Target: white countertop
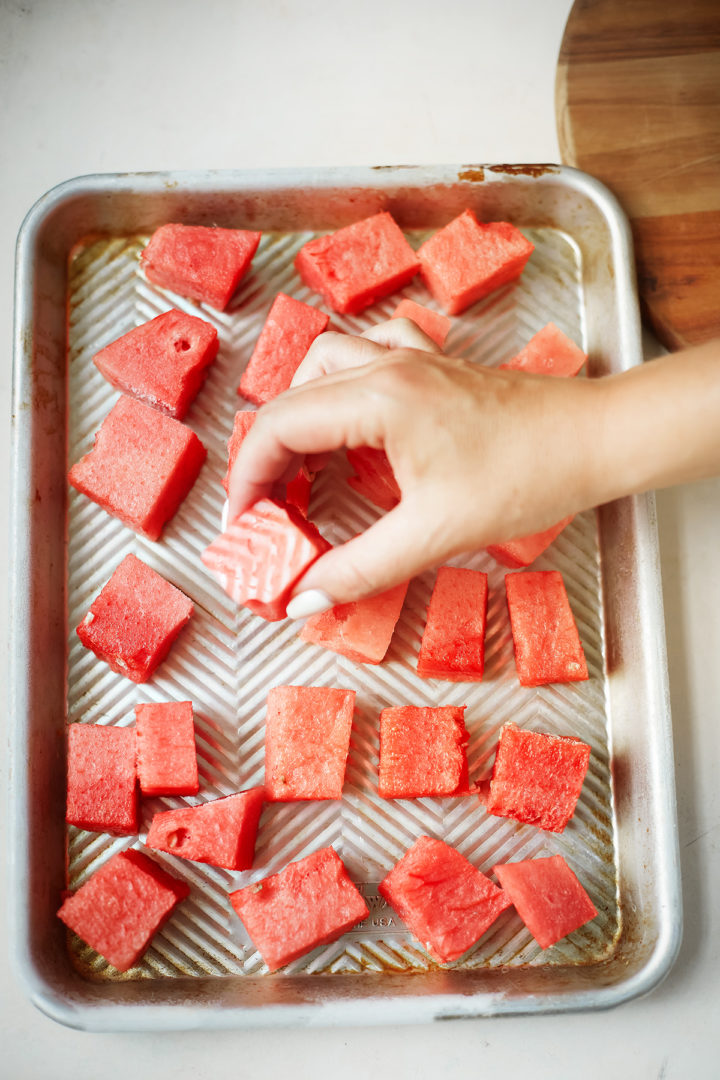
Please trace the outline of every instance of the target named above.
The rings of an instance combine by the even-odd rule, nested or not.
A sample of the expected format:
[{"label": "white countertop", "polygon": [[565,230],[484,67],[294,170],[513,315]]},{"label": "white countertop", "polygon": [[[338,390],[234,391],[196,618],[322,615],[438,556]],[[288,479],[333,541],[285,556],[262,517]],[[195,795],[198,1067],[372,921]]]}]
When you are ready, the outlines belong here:
[{"label": "white countertop", "polygon": [[[446,0],[441,4],[427,0],[203,0],[4,0],[0,5],[0,239],[0,317],[7,354],[0,377],[4,417],[0,483],[7,502],[13,254],[16,233],[25,213],[39,196],[59,181],[89,172],[317,165],[559,161],[553,101],[555,65],[570,0]],[[720,756],[720,479],[659,494],[658,505],[674,735],[685,920],[684,942],[678,961],[665,982],[650,996],[607,1013],[450,1022],[429,1026],[144,1035],[85,1034],[63,1028],[33,1009],[2,956],[0,1077],[10,1080],[171,1076],[176,1080],[213,1076],[368,1077],[463,1077],[501,1072],[505,1077],[690,1078],[719,1076],[720,939],[717,897],[720,891],[720,807],[717,773]],[[1,531],[0,560],[8,567],[7,535]]]}]

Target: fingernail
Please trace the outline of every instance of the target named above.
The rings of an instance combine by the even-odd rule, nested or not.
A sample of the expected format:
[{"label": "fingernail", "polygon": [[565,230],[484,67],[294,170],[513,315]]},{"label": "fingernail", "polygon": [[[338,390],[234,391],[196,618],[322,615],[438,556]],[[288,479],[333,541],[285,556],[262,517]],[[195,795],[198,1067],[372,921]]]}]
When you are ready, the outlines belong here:
[{"label": "fingernail", "polygon": [[223,506],[221,516],[221,530],[224,534],[227,528],[229,511],[229,501],[226,500]]},{"label": "fingernail", "polygon": [[300,593],[291,599],[287,606],[287,616],[291,619],[297,619],[320,613],[328,610],[334,606],[334,602],[324,591],[317,589],[309,589]]}]

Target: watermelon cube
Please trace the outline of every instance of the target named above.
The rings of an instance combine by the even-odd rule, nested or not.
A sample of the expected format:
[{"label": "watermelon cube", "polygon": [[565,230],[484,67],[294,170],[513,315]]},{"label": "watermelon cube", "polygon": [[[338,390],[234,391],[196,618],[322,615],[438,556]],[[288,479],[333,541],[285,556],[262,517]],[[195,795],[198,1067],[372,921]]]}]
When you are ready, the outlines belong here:
[{"label": "watermelon cube", "polygon": [[70,469],[69,480],[74,487],[131,528],[151,540],[157,540],[165,524],[175,513],[195,482],[206,456],[205,447],[190,428],[136,399],[123,395],[117,401],[97,432],[92,450]]},{"label": "watermelon cube", "polygon": [[311,522],[307,521],[297,509],[279,500],[261,499],[230,523],[226,531],[202,552],[202,560],[233,599],[269,621],[277,621],[286,617],[287,604],[295,585],[316,559],[331,547]]},{"label": "watermelon cube", "polygon": [[342,313],[357,314],[381,298],[405,286],[421,268],[418,258],[389,212],[384,211],[331,233],[310,241],[301,248],[295,259],[295,267],[307,286],[320,294],[333,310]]},{"label": "watermelon cube", "polygon": [[154,815],[148,833],[146,843],[149,848],[162,851],[183,858],[235,871],[249,870],[253,863],[257,831],[264,800],[264,789],[259,787],[216,799],[202,804],[160,812]]},{"label": "watermelon cube", "polygon": [[[235,414],[233,431],[228,442],[228,467],[226,475],[222,482],[226,492],[228,491],[230,474],[241,445],[244,439],[257,417],[257,413],[252,411],[239,411]],[[301,469],[296,476],[286,486],[286,501],[292,506],[296,507],[303,515],[307,517],[312,483]]]},{"label": "watermelon cube", "polygon": [[288,388],[295,373],[315,338],[327,329],[330,317],[316,308],[283,294],[279,293],[273,302],[262,330],[240,382],[238,393],[257,405],[264,404]]},{"label": "watermelon cube", "polygon": [[468,737],[463,718],[465,707],[425,707],[403,706],[386,708],[380,713],[380,743],[378,793],[382,798],[412,798],[430,796],[452,796],[469,794],[468,771],[466,752]]},{"label": "watermelon cube", "polygon": [[284,801],[341,798],[347,759],[356,691],[329,687],[280,686],[270,690],[267,697],[265,748],[265,788],[268,801]]},{"label": "watermelon cube", "polygon": [[73,722],[68,729],[66,822],[86,830],[125,835],[137,833],[139,828],[136,765],[136,737],[134,729]]},{"label": "watermelon cube", "polygon": [[418,255],[421,262],[423,277],[432,294],[450,315],[458,314],[477,301],[520,276],[534,248],[533,244],[512,224],[505,222],[480,223],[473,212],[468,209],[438,231],[419,248]]},{"label": "watermelon cube", "polygon": [[218,331],[204,320],[177,310],[170,310],[133,329],[98,352],[93,362],[110,384],[127,394],[137,398],[178,420],[182,420],[205,379],[209,365],[216,357],[218,350]]},{"label": "watermelon cube", "polygon": [[81,642],[114,670],[137,683],[146,682],[167,655],[174,641],[193,613],[193,604],[185,595],[135,556],[129,553],[116,569],[93,603],[77,629]]},{"label": "watermelon cube", "polygon": [[141,254],[141,265],[149,282],[208,305],[221,311],[227,307],[241,280],[249,268],[261,238],[261,233],[256,231],[175,224],[167,224],[157,229]]},{"label": "watermelon cube", "polygon": [[525,371],[531,373],[565,377],[571,377],[577,374],[587,360],[587,355],[566,335],[554,323],[550,322],[530,339],[524,347],[509,361],[499,366],[504,369]]},{"label": "watermelon cube", "polygon": [[319,645],[345,656],[354,662],[379,664],[385,657],[406,596],[408,583],[404,583],[373,597],[355,602],[335,606],[327,611],[308,618],[300,634],[302,640]]},{"label": "watermelon cube", "polygon": [[561,682],[582,681],[588,678],[587,665],[562,575],[555,571],[522,571],[505,576],[506,590],[518,678],[522,686],[534,686]]},{"label": "watermelon cube", "polygon": [[500,544],[491,545],[486,549],[491,556],[502,565],[510,569],[520,569],[530,565],[541,555],[572,520],[574,515],[569,515],[553,526],[542,532]]},{"label": "watermelon cube", "polygon": [[346,450],[347,459],[357,475],[350,476],[347,482],[352,488],[379,508],[386,511],[393,509],[400,501],[401,493],[388,458],[383,450],[367,447]]},{"label": "watermelon cube", "polygon": [[141,851],[127,850],[114,855],[84,884],[62,904],[57,914],[67,926],[120,972],[127,971],[137,963],[146,951],[153,937],[170,917],[177,905],[189,895],[189,886],[166,872]]},{"label": "watermelon cube", "polygon": [[408,299],[402,299],[390,318],[407,318],[414,322],[423,331],[442,349],[452,324],[452,320],[442,314]]},{"label": "watermelon cube", "polygon": [[319,946],[331,943],[369,915],[369,910],[361,894],[351,880],[341,860],[332,848],[324,848],[288,865],[280,872],[230,894],[230,901],[270,971],[275,971]]},{"label": "watermelon cube", "polygon": [[199,789],[197,758],[194,736],[193,710],[191,701],[136,705],[135,709],[136,725],[138,779],[143,796],[171,795],[195,795]]},{"label": "watermelon cube", "polygon": [[439,569],[428,609],[427,619],[418,657],[418,674],[424,678],[436,678],[451,681],[481,681],[484,670],[484,651],[488,590],[486,573],[478,571],[446,566]]},{"label": "watermelon cube", "polygon": [[497,865],[492,869],[527,928],[544,950],[596,917],[598,913],[588,894],[561,855],[556,855]]},{"label": "watermelon cube", "polygon": [[520,729],[512,722],[507,722],[501,730],[492,775],[484,802],[487,812],[493,815],[512,818],[548,831],[562,832],[574,813],[588,767],[591,747],[573,736],[559,736]]},{"label": "watermelon cube", "polygon": [[378,891],[387,900],[434,959],[443,964],[456,960],[474,945],[501,913],[512,904],[509,897],[456,850],[438,839],[421,836],[379,885]]}]

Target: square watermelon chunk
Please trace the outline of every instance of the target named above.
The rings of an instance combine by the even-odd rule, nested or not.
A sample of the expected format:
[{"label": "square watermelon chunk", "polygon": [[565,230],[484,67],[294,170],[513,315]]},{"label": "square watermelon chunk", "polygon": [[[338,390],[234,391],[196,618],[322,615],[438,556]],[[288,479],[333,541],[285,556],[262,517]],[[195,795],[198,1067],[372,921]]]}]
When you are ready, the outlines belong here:
[{"label": "square watermelon chunk", "polygon": [[293,587],[315,560],[331,547],[311,522],[307,521],[296,508],[278,500],[261,499],[227,526],[227,530],[202,552],[202,561],[214,575],[231,598],[269,621],[277,621],[286,617],[288,603]]},{"label": "square watermelon chunk", "polygon": [[468,769],[466,755],[468,736],[464,723],[464,706],[428,707],[402,706],[386,708],[380,713],[380,741],[378,794],[383,798],[416,798],[428,796],[456,796],[469,794]]},{"label": "square watermelon chunk", "polygon": [[116,672],[138,683],[146,682],[167,655],[174,641],[193,613],[193,604],[185,595],[135,556],[128,553],[95,599],[77,629],[81,641]]},{"label": "square watermelon chunk", "polygon": [[484,673],[484,653],[488,592],[487,575],[480,571],[447,566],[439,568],[427,613],[427,619],[418,657],[417,673],[424,678],[435,678],[450,681],[481,681]]},{"label": "square watermelon chunk", "polygon": [[191,489],[206,458],[206,448],[190,428],[136,399],[123,395],[117,401],[97,432],[92,450],[70,468],[69,481],[74,487],[137,532],[153,541],[158,539],[166,522],[170,520]]},{"label": "square watermelon chunk", "polygon": [[361,447],[353,449],[347,449],[346,454],[348,462],[355,471],[355,475],[348,477],[347,482],[353,489],[380,509],[388,511],[394,508],[400,501],[401,493],[388,458],[383,450],[369,447]]},{"label": "square watermelon chunk", "polygon": [[73,722],[68,728],[67,757],[67,785],[66,822],[85,830],[124,835],[136,834],[139,828],[136,762],[136,737],[134,729]]},{"label": "square watermelon chunk", "polygon": [[453,321],[446,316],[409,299],[402,299],[390,318],[408,318],[423,330],[442,350]]},{"label": "square watermelon chunk", "polygon": [[493,870],[519,915],[537,942],[544,950],[596,917],[598,913],[592,901],[574,873],[560,854],[518,862],[496,865]]},{"label": "square watermelon chunk", "polygon": [[258,825],[265,797],[264,789],[259,787],[216,799],[199,805],[160,812],[154,815],[148,833],[146,843],[149,848],[162,851],[183,858],[235,871],[249,870],[252,866]]},{"label": "square watermelon chunk", "polygon": [[126,394],[139,399],[177,420],[182,420],[206,378],[208,368],[218,353],[218,331],[204,320],[177,310],[170,310],[133,329],[98,352],[93,362],[109,383]]},{"label": "square watermelon chunk", "polygon": [[519,569],[531,565],[550,545],[573,519],[574,515],[570,515],[545,531],[500,544],[488,546],[487,551],[497,562],[510,569]]},{"label": "square watermelon chunk", "polygon": [[[233,431],[228,442],[228,466],[226,475],[222,482],[226,492],[228,492],[230,474],[241,445],[248,432],[257,418],[257,412],[242,409],[235,414]],[[308,512],[312,482],[301,469],[296,476],[286,486],[286,502],[295,507],[306,517]]]},{"label": "square watermelon chunk", "polygon": [[572,377],[578,373],[587,360],[587,355],[566,335],[554,323],[550,322],[531,338],[523,348],[509,361],[500,365],[501,369],[516,370],[559,377]]},{"label": "square watermelon chunk", "polygon": [[273,302],[262,330],[240,382],[238,393],[256,405],[264,404],[288,388],[296,371],[316,337],[327,329],[330,316],[316,308],[290,297],[280,292]]},{"label": "square watermelon chunk", "polygon": [[519,277],[534,249],[534,245],[514,226],[507,222],[479,223],[473,211],[468,209],[438,231],[419,248],[418,254],[422,267],[422,275],[432,294],[450,315],[458,314],[477,301]]},{"label": "square watermelon chunk", "polygon": [[70,897],[64,901],[57,914],[67,926],[120,972],[127,971],[135,965],[147,950],[153,937],[168,920],[177,905],[189,895],[189,886],[166,872],[141,851],[128,850],[116,854]]},{"label": "square watermelon chunk", "polygon": [[332,943],[369,915],[369,910],[361,894],[349,877],[342,861],[332,848],[324,848],[288,865],[280,872],[230,894],[230,902],[271,972],[283,967],[319,946]]},{"label": "square watermelon chunk", "polygon": [[195,795],[199,789],[198,767],[194,734],[193,710],[191,701],[147,704],[135,706],[138,777],[142,794],[146,796],[173,795]]},{"label": "square watermelon chunk", "polygon": [[268,801],[285,801],[341,798],[347,760],[356,691],[329,687],[280,686],[270,690],[267,697],[265,748],[265,788]]},{"label": "square watermelon chunk", "polygon": [[261,233],[256,231],[176,224],[167,224],[157,229],[141,254],[141,265],[149,282],[181,295],[207,304],[213,308],[222,311],[227,307],[241,280],[249,268],[261,238]]},{"label": "square watermelon chunk", "polygon": [[511,721],[502,727],[487,795],[483,800],[488,813],[513,819],[548,831],[562,832],[574,813],[588,767],[591,747],[577,738],[522,730]]},{"label": "square watermelon chunk", "polygon": [[373,303],[408,284],[420,269],[418,258],[389,212],[384,211],[306,243],[296,255],[295,267],[307,286],[320,294],[333,310],[340,313],[357,314]]},{"label": "square watermelon chunk", "polygon": [[408,586],[406,582],[373,597],[356,602],[338,605],[324,612],[307,619],[300,635],[302,640],[319,645],[338,653],[357,663],[380,664],[385,657],[403,606]]},{"label": "square watermelon chunk", "polygon": [[381,882],[378,891],[387,900],[434,959],[443,964],[456,960],[480,939],[501,913],[511,905],[510,898],[454,848],[437,839],[422,835]]},{"label": "square watermelon chunk", "polygon": [[562,576],[558,571],[521,571],[505,576],[507,600],[514,646],[517,673],[520,684],[524,686],[535,686],[555,683],[588,680],[587,664]]}]

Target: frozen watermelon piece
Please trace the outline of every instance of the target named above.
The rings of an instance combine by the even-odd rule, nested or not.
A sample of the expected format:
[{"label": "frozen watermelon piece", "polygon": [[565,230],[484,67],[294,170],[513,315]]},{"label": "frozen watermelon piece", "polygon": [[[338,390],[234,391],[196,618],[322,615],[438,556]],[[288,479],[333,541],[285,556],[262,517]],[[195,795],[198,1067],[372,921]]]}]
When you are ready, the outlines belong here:
[{"label": "frozen watermelon piece", "polygon": [[[228,442],[228,468],[223,483],[226,493],[228,490],[230,473],[242,442],[258,416],[255,411],[241,410],[235,414],[233,431]],[[291,506],[295,506],[303,515],[307,517],[312,484],[312,482],[301,469],[296,476],[286,486],[286,500]]]},{"label": "frozen watermelon piece", "polygon": [[463,719],[465,706],[426,707],[402,706],[386,708],[380,713],[380,743],[378,793],[382,798],[411,798],[429,796],[452,796],[469,794],[468,769],[466,755],[468,736]]},{"label": "frozen watermelon piece", "polygon": [[146,682],[167,655],[174,641],[193,613],[193,604],[185,595],[135,556],[128,553],[95,599],[77,629],[81,642],[114,670],[137,683]]},{"label": "frozen watermelon piece", "polygon": [[267,697],[265,748],[265,788],[268,801],[286,801],[316,799],[339,799],[342,795],[356,693],[352,690],[324,687],[280,686],[270,690]]},{"label": "frozen watermelon piece", "polygon": [[500,564],[510,569],[520,569],[530,565],[542,554],[573,519],[574,515],[570,515],[545,531],[511,541],[489,546],[486,550]]},{"label": "frozen watermelon piece", "polygon": [[136,764],[136,737],[134,729],[73,722],[68,728],[66,822],[85,830],[125,835],[137,833],[139,827]]},{"label": "frozen watermelon piece", "polygon": [[473,946],[503,911],[511,905],[510,898],[454,848],[437,839],[421,836],[381,882],[377,891],[386,899],[433,958],[443,964],[453,962]]},{"label": "frozen watermelon piece", "polygon": [[98,352],[94,358],[95,365],[112,386],[181,421],[206,378],[208,368],[218,353],[218,331],[204,320],[177,310],[170,310],[133,329]]},{"label": "frozen watermelon piece", "polygon": [[501,730],[492,775],[484,802],[487,812],[496,816],[508,817],[552,832],[562,832],[574,813],[589,764],[590,746],[573,736],[560,736],[519,729],[513,722],[507,722]]},{"label": "frozen watermelon piece", "polygon": [[127,971],[137,963],[146,951],[153,937],[167,921],[177,905],[189,895],[189,886],[168,873],[142,852],[135,850],[126,850],[114,855],[84,884],[63,903],[57,914],[67,926],[120,972]]},{"label": "frozen watermelon piece", "polygon": [[206,449],[190,428],[136,399],[122,395],[106,417],[96,435],[93,449],[70,469],[69,480],[74,487],[137,532],[151,540],[158,539],[166,522],[170,520],[191,489],[206,458]]},{"label": "frozen watermelon piece", "polygon": [[141,265],[148,280],[154,284],[222,311],[227,307],[241,280],[249,268],[261,238],[261,233],[256,231],[176,224],[167,224],[157,229],[141,254]]},{"label": "frozen watermelon piece", "polygon": [[516,666],[519,681],[522,686],[534,686],[562,682],[582,681],[588,678],[587,664],[562,576],[558,571],[521,571],[505,576],[507,600],[514,646]]},{"label": "frozen watermelon piece", "polygon": [[302,639],[341,654],[358,663],[378,664],[384,659],[390,644],[395,626],[400,616],[408,586],[406,582],[373,597],[355,602],[335,606],[327,611],[308,618],[300,634]]},{"label": "frozen watermelon piece", "polygon": [[346,453],[348,462],[355,471],[355,475],[349,477],[347,482],[352,488],[379,508],[386,511],[393,509],[400,501],[401,493],[388,458],[383,450],[367,447],[361,447],[354,449],[347,449]]},{"label": "frozen watermelon piece", "polygon": [[596,917],[598,913],[592,901],[574,873],[560,854],[516,862],[496,865],[493,870],[527,928],[544,950]]},{"label": "frozen watermelon piece", "polygon": [[286,618],[286,609],[293,587],[316,559],[331,547],[311,522],[307,521],[297,509],[280,500],[262,499],[230,523],[228,527],[202,554],[202,561],[214,575],[231,598],[270,622]]},{"label": "frozen watermelon piece", "polygon": [[408,318],[423,330],[439,347],[443,348],[452,323],[451,319],[442,314],[408,299],[402,299],[390,318]]},{"label": "frozen watermelon piece", "polygon": [[296,371],[316,337],[327,329],[330,316],[316,308],[290,297],[283,293],[278,294],[273,302],[262,330],[240,382],[238,393],[257,405],[266,403],[288,388]]},{"label": "frozen watermelon piece", "polygon": [[421,268],[418,258],[389,212],[384,211],[306,243],[296,255],[295,267],[307,286],[320,294],[332,309],[340,313],[357,314],[381,298],[405,286]]},{"label": "frozen watermelon piece", "polygon": [[439,569],[428,609],[427,619],[418,657],[417,673],[424,678],[435,678],[451,681],[479,681],[483,678],[485,636],[488,592],[487,575],[480,571],[446,566]]},{"label": "frozen watermelon piece", "polygon": [[264,788],[258,787],[190,807],[183,807],[154,814],[148,833],[146,843],[149,848],[169,853],[179,857],[235,871],[249,870],[253,863],[258,824],[265,797]]},{"label": "frozen watermelon piece", "polygon": [[351,880],[342,861],[332,848],[327,847],[289,864],[280,872],[229,894],[230,901],[270,971],[275,971],[319,946],[331,943],[368,916],[369,910],[361,894]]},{"label": "frozen watermelon piece", "polygon": [[438,231],[421,246],[417,253],[422,265],[422,275],[432,294],[450,315],[458,314],[477,301],[520,276],[534,248],[533,244],[513,225],[507,222],[479,223],[473,211],[468,209]]},{"label": "frozen watermelon piece", "polygon": [[500,365],[501,369],[519,370],[531,373],[565,377],[575,376],[587,360],[587,355],[566,335],[554,323],[550,322],[530,339],[524,347],[509,361]]},{"label": "frozen watermelon piece", "polygon": [[142,794],[146,796],[171,795],[195,795],[199,789],[197,758],[194,734],[193,710],[191,701],[142,704],[135,706],[138,778]]}]

